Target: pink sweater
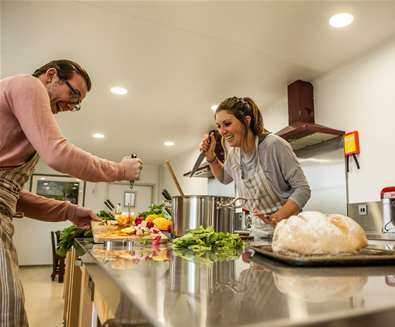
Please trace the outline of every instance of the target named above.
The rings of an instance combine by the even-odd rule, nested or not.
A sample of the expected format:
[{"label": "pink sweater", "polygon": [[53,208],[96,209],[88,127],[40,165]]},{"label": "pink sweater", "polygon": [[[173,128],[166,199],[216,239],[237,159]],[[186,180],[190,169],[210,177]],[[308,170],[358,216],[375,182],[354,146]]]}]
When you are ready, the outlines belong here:
[{"label": "pink sweater", "polygon": [[[48,166],[60,172],[88,181],[96,182],[125,180],[125,172],[123,167],[118,163],[102,159],[87,152],[69,143],[62,134],[51,110],[49,98],[47,91],[40,80],[30,75],[19,75],[0,80],[0,169],[14,167],[23,163],[36,151]],[[72,212],[70,204],[52,200],[32,195],[27,195],[25,191],[21,196],[19,202],[25,201],[28,206],[35,206],[33,217],[41,217],[47,220],[60,220],[68,218],[67,212]],[[18,203],[18,207],[28,210],[24,203]]]}]

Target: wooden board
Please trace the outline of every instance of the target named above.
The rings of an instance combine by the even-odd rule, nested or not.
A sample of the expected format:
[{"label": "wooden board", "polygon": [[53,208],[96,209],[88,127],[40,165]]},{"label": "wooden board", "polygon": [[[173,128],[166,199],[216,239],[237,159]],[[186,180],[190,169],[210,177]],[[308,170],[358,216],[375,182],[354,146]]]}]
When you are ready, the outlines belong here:
[{"label": "wooden board", "polygon": [[370,265],[391,264],[395,264],[395,251],[374,247],[367,247],[355,254],[339,255],[321,255],[301,256],[297,256],[280,253],[273,253],[271,245],[260,245],[251,247],[255,252],[275,260],[294,266],[349,266]]},{"label": "wooden board", "polygon": [[131,235],[124,236],[112,235],[104,235],[102,234],[108,232],[112,229],[117,229],[113,227],[104,226],[98,222],[92,222],[92,232],[94,239],[94,243],[103,243],[109,241],[124,241],[147,242],[152,242],[155,237],[160,236],[161,238],[160,243],[164,243],[168,241],[168,237],[162,233],[152,234],[147,235],[143,236]]}]

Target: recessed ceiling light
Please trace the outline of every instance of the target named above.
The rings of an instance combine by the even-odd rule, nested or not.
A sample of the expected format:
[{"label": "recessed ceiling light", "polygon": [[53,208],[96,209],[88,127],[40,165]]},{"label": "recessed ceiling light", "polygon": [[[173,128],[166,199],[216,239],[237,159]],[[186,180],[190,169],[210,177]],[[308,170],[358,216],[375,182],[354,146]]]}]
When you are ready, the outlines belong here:
[{"label": "recessed ceiling light", "polygon": [[352,15],[348,13],[340,13],[333,16],[329,19],[329,23],[332,27],[339,28],[345,27],[349,25],[353,22],[353,15]]},{"label": "recessed ceiling light", "polygon": [[93,137],[99,139],[103,139],[105,137],[104,134],[100,133],[96,133],[92,134]]},{"label": "recessed ceiling light", "polygon": [[111,90],[112,93],[118,95],[124,95],[128,93],[127,89],[126,88],[115,86],[117,87],[112,87]]},{"label": "recessed ceiling light", "polygon": [[165,146],[170,146],[168,147],[173,146],[175,145],[175,142],[171,141],[166,141],[163,143]]},{"label": "recessed ceiling light", "polygon": [[212,111],[216,111],[218,107],[218,104],[214,104],[216,105],[212,105],[211,108]]}]

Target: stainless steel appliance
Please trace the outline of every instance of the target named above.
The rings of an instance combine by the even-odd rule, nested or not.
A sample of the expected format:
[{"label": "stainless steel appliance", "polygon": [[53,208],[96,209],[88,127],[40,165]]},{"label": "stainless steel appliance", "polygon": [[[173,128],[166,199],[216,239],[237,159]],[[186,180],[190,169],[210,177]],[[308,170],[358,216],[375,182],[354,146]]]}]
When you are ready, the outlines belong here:
[{"label": "stainless steel appliance", "polygon": [[384,232],[387,232],[392,230],[394,233],[395,221],[395,187],[386,187],[382,189],[381,193],[381,197],[383,205],[383,214]]},{"label": "stainless steel appliance", "polygon": [[172,199],[173,223],[173,234],[176,236],[183,236],[188,230],[197,228],[200,226],[206,227],[213,226],[216,231],[229,232],[234,232],[235,208],[235,202],[243,199],[237,198],[220,196],[198,195],[190,195],[188,196],[174,196]]},{"label": "stainless steel appliance", "polygon": [[391,203],[391,199],[384,199],[381,201],[377,201],[353,203],[348,205],[348,216],[355,220],[363,227],[369,238],[374,239],[378,238],[381,239],[391,239],[395,238],[395,203]]},{"label": "stainless steel appliance", "polygon": [[[390,231],[390,228],[395,226],[395,199],[392,199],[386,198],[382,200],[383,208],[383,214],[384,232],[386,232]],[[393,232],[395,232],[394,229]]]},{"label": "stainless steel appliance", "polygon": [[311,189],[311,197],[304,208],[304,210],[320,211],[326,213],[338,213],[347,215],[347,177],[342,137],[300,150],[295,151]]}]

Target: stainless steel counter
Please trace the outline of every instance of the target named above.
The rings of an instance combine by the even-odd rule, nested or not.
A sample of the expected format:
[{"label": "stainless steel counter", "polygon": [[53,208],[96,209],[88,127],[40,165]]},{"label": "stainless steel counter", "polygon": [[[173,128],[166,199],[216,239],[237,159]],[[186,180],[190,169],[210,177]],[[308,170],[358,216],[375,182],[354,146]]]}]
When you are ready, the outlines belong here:
[{"label": "stainless steel counter", "polygon": [[[112,244],[111,249],[106,250],[103,245],[79,241],[80,246],[87,252],[82,258],[97,288],[107,300],[117,319],[137,323],[146,321],[155,326],[262,326],[296,326],[303,325],[326,326],[393,326],[395,319],[395,266],[377,266],[326,268],[296,268],[284,265],[256,255],[250,257],[248,253],[241,254],[234,260],[210,263],[208,258],[189,260],[174,255],[170,249],[135,246],[131,244]],[[384,242],[376,241],[375,246],[384,246]],[[387,247],[393,245],[387,242]]]}]

